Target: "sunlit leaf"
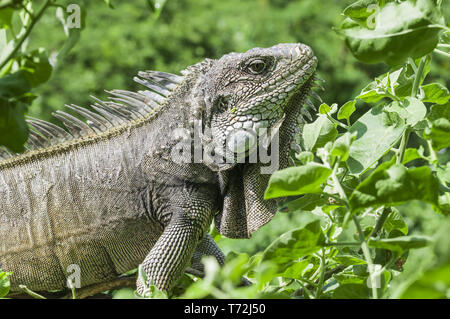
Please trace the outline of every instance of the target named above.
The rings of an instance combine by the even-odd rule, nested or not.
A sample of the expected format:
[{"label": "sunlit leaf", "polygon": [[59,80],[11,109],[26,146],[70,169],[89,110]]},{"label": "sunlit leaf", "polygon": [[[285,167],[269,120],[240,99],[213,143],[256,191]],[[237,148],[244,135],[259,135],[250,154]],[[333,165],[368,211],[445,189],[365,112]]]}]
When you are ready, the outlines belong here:
[{"label": "sunlit leaf", "polygon": [[377,167],[377,168],[371,175],[358,185],[349,198],[349,203],[353,210],[359,210],[370,206],[374,207],[384,205],[390,206],[400,204],[410,200],[418,199],[430,203],[434,205],[438,205],[438,195],[439,183],[429,167],[426,166],[415,168],[406,169],[403,165],[390,162],[385,162]]},{"label": "sunlit leaf", "polygon": [[268,186],[263,197],[266,199],[312,193],[317,193],[321,191],[320,185],[325,182],[331,173],[331,169],[319,164],[311,162],[304,166],[292,167],[275,172],[270,178]]},{"label": "sunlit leaf", "polygon": [[388,113],[384,112],[381,106],[371,109],[355,122],[351,127],[349,131],[358,133],[356,139],[351,145],[347,163],[352,174],[360,174],[365,171],[370,167],[394,145],[399,139],[405,127],[405,123],[399,118],[395,118],[395,113]]},{"label": "sunlit leaf", "polygon": [[314,151],[323,146],[328,142],[334,140],[338,133],[334,125],[327,117],[322,115],[317,118],[313,123],[307,124],[304,125],[303,134],[303,138],[305,147],[307,151]]},{"label": "sunlit leaf", "polygon": [[392,65],[398,65],[405,61],[408,57],[417,58],[425,55],[432,51],[436,46],[438,42],[441,29],[437,24],[444,24],[443,19],[432,0],[418,0],[414,1],[392,2],[388,3],[375,14],[373,21],[373,26],[366,27],[355,21],[348,18],[344,21],[338,31],[345,39],[346,43],[356,58],[366,63],[373,63],[386,62]]},{"label": "sunlit leaf", "polygon": [[301,227],[292,230],[282,235],[273,242],[264,252],[262,260],[270,260],[276,263],[281,271],[291,265],[300,258],[311,254],[319,250],[324,242],[324,236],[322,232],[319,219],[315,216],[311,214],[305,214],[300,224]]},{"label": "sunlit leaf", "polygon": [[422,88],[424,92],[425,96],[423,100],[423,102],[429,102],[439,104],[443,104],[447,103],[450,98],[450,93],[448,89],[444,86],[438,83],[433,83],[423,86]]}]

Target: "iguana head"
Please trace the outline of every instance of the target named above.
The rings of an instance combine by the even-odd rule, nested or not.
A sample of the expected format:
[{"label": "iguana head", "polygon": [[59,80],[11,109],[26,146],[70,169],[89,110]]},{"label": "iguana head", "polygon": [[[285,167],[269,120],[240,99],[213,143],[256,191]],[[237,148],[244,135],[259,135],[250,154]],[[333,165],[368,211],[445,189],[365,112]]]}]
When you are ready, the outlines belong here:
[{"label": "iguana head", "polygon": [[[199,86],[203,105],[202,115],[203,131],[208,132],[202,140],[211,147],[215,160],[205,164],[218,173],[223,198],[221,210],[215,219],[219,232],[227,237],[240,238],[249,237],[255,231],[270,220],[276,212],[276,202],[272,200],[264,201],[264,192],[270,177],[268,173],[262,174],[261,168],[265,166],[261,162],[258,157],[256,162],[249,161],[250,153],[260,151],[264,131],[268,149],[275,153],[277,162],[276,169],[288,167],[288,153],[304,100],[307,96],[313,83],[317,60],[309,46],[298,44],[281,44],[268,48],[255,48],[243,53],[229,53],[218,60],[212,61]],[[267,139],[267,129],[275,131],[275,138]]]},{"label": "iguana head", "polygon": [[302,44],[279,44],[269,48],[254,48],[244,53],[230,53],[215,61],[204,77],[201,88],[204,93],[204,98],[206,109],[202,119],[204,126],[211,129],[210,136],[214,145],[215,160],[210,165],[212,169],[221,170],[233,167],[236,162],[249,154],[249,148],[256,147],[258,138],[268,131],[264,129],[278,129],[290,112],[288,107],[300,96],[307,95],[310,87],[309,83],[315,71],[317,60],[309,46]]}]

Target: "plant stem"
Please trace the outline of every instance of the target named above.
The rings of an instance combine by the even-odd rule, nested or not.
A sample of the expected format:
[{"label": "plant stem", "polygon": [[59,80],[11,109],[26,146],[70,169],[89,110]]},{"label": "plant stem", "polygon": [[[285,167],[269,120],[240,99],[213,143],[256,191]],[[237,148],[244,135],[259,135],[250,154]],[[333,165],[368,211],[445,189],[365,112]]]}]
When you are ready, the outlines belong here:
[{"label": "plant stem", "polygon": [[308,285],[315,288],[317,287],[317,285],[314,281],[308,280],[310,279],[301,278],[300,280],[304,282]]},{"label": "plant stem", "polygon": [[396,164],[401,164],[403,159],[403,157],[406,147],[409,138],[410,132],[410,127],[411,126],[407,125],[402,135],[402,136],[398,153],[397,154]]},{"label": "plant stem", "polygon": [[325,243],[324,246],[360,246],[361,243],[359,242],[328,242],[330,243]]},{"label": "plant stem", "polygon": [[284,284],[281,284],[280,282],[280,284],[277,288],[273,290],[274,293],[278,291],[282,288],[286,287],[293,283],[295,280],[296,279],[291,279],[290,281]]},{"label": "plant stem", "polygon": [[320,265],[320,272],[319,281],[317,285],[316,294],[316,299],[320,298],[320,296],[322,292],[324,280],[324,278],[326,266],[325,249],[323,248],[322,248],[322,253],[320,257],[321,262]]},{"label": "plant stem", "polygon": [[378,299],[378,293],[376,285],[376,280],[373,272],[374,268],[371,255],[362,229],[357,216],[353,215],[352,217],[358,232],[360,240],[361,248],[363,252],[366,262],[368,266],[369,276],[371,284],[372,291],[372,295],[373,299]]},{"label": "plant stem", "polygon": [[[332,269],[325,272],[324,277],[324,281],[325,281],[331,278],[333,275],[343,271],[348,267],[341,265],[339,265]],[[316,287],[316,284],[314,283],[309,283],[306,280],[302,279],[302,281],[304,281],[308,283],[309,284],[305,286],[300,280],[296,281],[302,286],[302,288],[297,290],[292,294],[295,296],[303,295],[302,294],[303,290],[307,290],[311,288],[312,287]]]},{"label": "plant stem", "polygon": [[13,58],[22,45],[25,40],[27,39],[36,23],[38,22],[44,12],[48,7],[50,4],[52,0],[47,0],[35,17],[30,16],[31,21],[30,24],[23,35],[20,37],[14,48],[10,53],[4,60],[0,62],[0,70],[7,64],[9,60]]},{"label": "plant stem", "polygon": [[381,215],[377,221],[375,227],[370,235],[370,237],[376,237],[378,233],[382,228],[387,218],[392,211],[390,208],[384,208]]},{"label": "plant stem", "polygon": [[414,80],[411,92],[411,97],[416,97],[419,86],[424,69],[425,65],[426,57],[425,55],[420,61],[417,71],[416,71]]},{"label": "plant stem", "polygon": [[398,102],[401,103],[402,101],[401,99],[394,95],[386,91],[385,90],[384,94],[393,100]]},{"label": "plant stem", "polygon": [[45,297],[35,292],[34,292],[24,285],[19,285],[19,288],[23,290],[26,293],[36,299],[46,299]]},{"label": "plant stem", "polygon": [[432,144],[431,140],[427,140],[427,144],[429,149],[430,157],[430,159],[433,164],[437,164],[438,162],[438,158],[436,153],[432,146]]},{"label": "plant stem", "polygon": [[26,6],[26,4],[25,6],[22,2],[21,7],[21,8],[29,15],[30,19],[34,19],[34,15],[30,12]]},{"label": "plant stem", "polygon": [[302,295],[303,292],[305,292],[308,296],[310,299],[314,299],[314,297],[307,287],[300,281],[298,281],[299,285],[303,288],[298,290],[293,294],[296,295]]},{"label": "plant stem", "polygon": [[450,58],[450,53],[448,53],[438,49],[434,49],[433,52],[437,53],[444,56],[448,58]]},{"label": "plant stem", "polygon": [[75,287],[71,287],[72,299],[77,299],[76,295],[76,291]]},{"label": "plant stem", "polygon": [[380,273],[384,273],[384,271],[385,271],[401,256],[395,255],[393,255],[389,260],[383,267],[380,272]]},{"label": "plant stem", "polygon": [[336,163],[333,168],[331,176],[334,183],[335,188],[336,187],[339,194],[342,200],[348,205],[348,199],[342,186],[338,178],[337,177],[336,172],[338,168],[339,164],[339,161],[336,161]]},{"label": "plant stem", "polygon": [[349,130],[350,127],[336,120],[327,113],[326,115],[327,117],[330,121],[347,130]]}]

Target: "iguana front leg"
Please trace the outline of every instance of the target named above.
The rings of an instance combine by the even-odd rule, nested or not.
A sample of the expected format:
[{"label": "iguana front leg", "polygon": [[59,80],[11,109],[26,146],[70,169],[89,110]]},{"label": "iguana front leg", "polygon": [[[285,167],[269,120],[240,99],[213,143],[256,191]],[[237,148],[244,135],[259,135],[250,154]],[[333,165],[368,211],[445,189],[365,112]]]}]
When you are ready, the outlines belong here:
[{"label": "iguana front leg", "polygon": [[191,265],[185,271],[189,273],[199,277],[204,277],[204,266],[201,261],[203,256],[213,256],[218,260],[219,265],[223,266],[225,262],[225,256],[213,239],[207,232],[205,236],[202,240],[198,245],[198,246],[194,253],[191,261]]},{"label": "iguana front leg", "polygon": [[[148,280],[147,285],[154,284],[158,289],[168,291],[172,288],[183,273],[188,265],[200,240],[202,239],[212,220],[216,207],[213,197],[207,195],[211,195],[211,190],[200,189],[194,190],[184,188],[182,196],[171,205],[170,209],[174,210],[170,221],[153,247],[142,263],[143,270],[145,271]],[[138,280],[137,285],[137,292],[142,293],[144,289],[144,284]]]}]

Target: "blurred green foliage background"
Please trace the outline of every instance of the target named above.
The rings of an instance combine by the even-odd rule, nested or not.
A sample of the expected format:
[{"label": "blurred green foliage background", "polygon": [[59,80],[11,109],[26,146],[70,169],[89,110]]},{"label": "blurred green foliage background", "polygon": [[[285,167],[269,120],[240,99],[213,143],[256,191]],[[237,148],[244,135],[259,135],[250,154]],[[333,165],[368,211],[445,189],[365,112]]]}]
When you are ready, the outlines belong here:
[{"label": "blurred green foliage background", "polygon": [[[241,52],[257,46],[265,47],[284,42],[302,42],[311,46],[319,60],[319,76],[326,80],[326,92],[321,96],[325,102],[342,104],[358,93],[374,77],[387,71],[388,67],[383,64],[369,65],[358,62],[346,48],[344,43],[332,29],[341,22],[340,11],[353,0],[330,0],[326,1],[308,0],[229,0],[225,1],[209,0],[170,0],[166,2],[157,20],[146,0],[112,1],[114,9],[109,8],[103,1],[68,0],[66,5],[73,3],[85,3],[84,29],[79,41],[54,71],[50,80],[35,91],[39,97],[29,111],[29,115],[50,120],[52,111],[70,103],[86,106],[91,102],[89,95],[95,95],[101,98],[105,96],[104,90],[119,88],[124,89],[138,89],[138,85],[131,80],[138,70],[150,69],[175,73],[205,58],[219,58],[224,54],[234,51]],[[46,47],[51,54],[60,50],[66,38],[61,24],[54,14],[56,8],[50,8],[31,35],[30,48]],[[436,81],[448,84],[449,61],[439,56],[435,56],[431,73]],[[450,5],[443,8],[448,12]]]}]

